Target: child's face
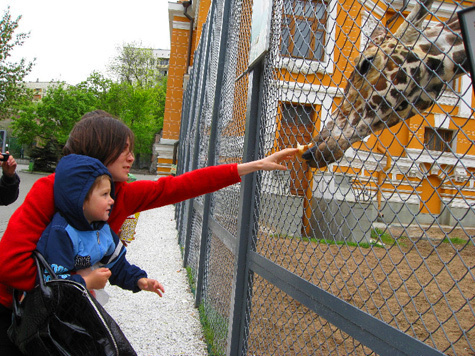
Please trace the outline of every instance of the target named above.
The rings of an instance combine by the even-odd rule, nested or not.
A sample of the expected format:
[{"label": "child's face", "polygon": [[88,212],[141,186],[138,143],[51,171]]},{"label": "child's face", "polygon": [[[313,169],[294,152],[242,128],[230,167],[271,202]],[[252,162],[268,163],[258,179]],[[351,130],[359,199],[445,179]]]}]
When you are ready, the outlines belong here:
[{"label": "child's face", "polygon": [[107,221],[114,201],[110,196],[111,190],[111,185],[109,179],[102,179],[97,186],[93,189],[89,199],[84,202],[83,206],[84,214],[89,223],[96,221]]}]

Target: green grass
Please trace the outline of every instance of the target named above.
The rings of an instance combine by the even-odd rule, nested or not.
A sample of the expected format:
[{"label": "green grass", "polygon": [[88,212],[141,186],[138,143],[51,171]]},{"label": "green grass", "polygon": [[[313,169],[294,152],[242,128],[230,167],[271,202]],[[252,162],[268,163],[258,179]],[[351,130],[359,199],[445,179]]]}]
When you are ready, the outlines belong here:
[{"label": "green grass", "polygon": [[289,239],[295,239],[307,242],[321,243],[329,245],[340,245],[357,246],[364,247],[366,244],[368,248],[372,244],[366,243],[357,243],[346,241],[338,241],[323,239],[310,238],[301,236],[281,235],[272,235],[272,236],[280,238]]},{"label": "green grass", "polygon": [[204,303],[201,303],[198,309],[199,309],[200,320],[203,327],[204,334],[208,349],[208,354],[211,356],[225,356],[225,351],[222,346],[218,342],[218,340],[226,340],[227,336],[227,320],[218,313],[209,308],[210,307],[206,308]]},{"label": "green grass", "polygon": [[387,245],[392,245],[396,243],[396,240],[388,233],[376,228],[376,229],[371,230],[371,238],[377,242],[370,243],[366,242],[362,242],[358,243],[349,241],[334,241],[336,240],[310,238],[301,236],[281,235],[274,235],[275,237],[287,239],[297,239],[306,242],[312,242],[320,244],[333,245],[343,245],[363,248],[378,247],[383,247],[382,244]]},{"label": "green grass", "polygon": [[[205,304],[202,302],[198,308],[200,317],[200,321],[202,325],[204,334],[208,349],[208,354],[211,356],[224,356],[225,352],[216,340],[226,340],[228,324],[227,319],[223,318],[220,314],[209,307],[205,308]],[[186,267],[188,283],[194,296],[196,297],[196,281],[191,267]]]},{"label": "green grass", "polygon": [[447,237],[442,240],[442,243],[451,243],[455,245],[463,245],[467,244],[467,240],[466,240],[459,238],[447,238]]},{"label": "green grass", "polygon": [[371,236],[374,240],[378,241],[379,240],[382,244],[392,246],[397,244],[398,245],[402,247],[406,247],[406,244],[403,242],[408,239],[406,238],[408,237],[402,236],[396,239],[394,239],[392,235],[387,232],[382,231],[381,229],[376,228],[371,231]]},{"label": "green grass", "polygon": [[381,230],[377,228],[376,228],[371,231],[371,238],[376,239],[374,240],[379,240],[384,244],[388,245],[392,245],[396,242],[394,238],[388,233]]},{"label": "green grass", "polygon": [[188,283],[194,296],[196,296],[196,281],[194,277],[192,268],[190,267],[186,267],[186,271],[188,280]]}]

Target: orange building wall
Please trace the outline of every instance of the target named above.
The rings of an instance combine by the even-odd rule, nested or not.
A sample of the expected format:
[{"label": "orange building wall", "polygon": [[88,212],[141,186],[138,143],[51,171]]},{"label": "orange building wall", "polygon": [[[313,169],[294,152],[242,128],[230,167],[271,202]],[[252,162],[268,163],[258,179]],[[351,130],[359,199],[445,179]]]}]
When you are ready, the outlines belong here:
[{"label": "orange building wall", "polygon": [[167,96],[165,106],[164,120],[162,137],[166,139],[178,139],[180,129],[181,111],[181,106],[183,91],[183,77],[186,71],[186,65],[188,49],[188,45],[189,31],[180,29],[173,29],[171,36],[171,48],[167,87]]},{"label": "orange building wall", "polygon": [[[181,29],[173,28],[171,35],[171,49],[168,76],[167,91],[167,95],[165,107],[164,120],[162,135],[162,139],[171,139],[176,140],[179,138],[180,130],[184,77],[187,73],[186,67],[188,54],[189,38],[190,34],[189,29]],[[195,14],[194,19],[194,27],[191,51],[190,65],[193,65],[193,55],[200,39],[203,26],[207,18],[207,14],[212,0],[201,0],[199,3],[199,8]],[[189,23],[188,18],[175,16],[174,21],[179,21]]]},{"label": "orange building wall", "polygon": [[195,17],[196,26],[196,30],[195,32],[196,36],[194,40],[194,48],[198,48],[197,47],[200,40],[203,27],[207,19],[208,12],[211,5],[211,0],[200,0],[199,3],[199,8],[198,13]]},{"label": "orange building wall", "polygon": [[[334,72],[331,76],[318,73],[314,75],[295,75],[282,70],[275,72],[277,80],[317,83],[323,85],[344,87],[346,80],[354,66],[347,62],[353,62],[358,53],[360,36],[359,29],[361,22],[361,6],[355,6],[350,2],[345,2],[341,5],[345,11],[338,11],[335,54]],[[186,64],[188,52],[189,30],[173,29],[171,39],[171,52],[168,85],[163,134],[162,138],[173,139],[179,138],[183,89],[183,78],[186,73]],[[429,114],[425,119],[420,116],[414,117],[404,123],[371,135],[365,143],[356,143],[352,146],[358,149],[369,150],[395,157],[404,155],[404,148],[421,149],[424,141],[424,126],[428,126],[433,119],[433,115]],[[240,32],[239,57],[236,70],[239,77],[247,65],[247,57],[249,49],[250,23],[252,1],[244,1],[242,5],[242,27]],[[192,53],[197,48],[212,0],[200,0],[199,7],[194,9],[195,29],[192,41]],[[225,131],[230,130],[229,134],[239,135],[238,130],[244,136],[244,127],[236,122],[244,123],[243,116],[246,111],[246,102],[238,99],[235,103],[233,119]],[[413,178],[407,178],[399,188],[389,184],[392,180],[386,180],[382,183],[385,173],[381,172],[380,176],[373,178],[381,182],[379,187],[374,186],[373,189],[385,189],[392,190],[401,189],[412,190],[410,182]],[[456,150],[473,154],[474,148],[467,147],[475,135],[475,130],[467,132],[467,139],[460,138]],[[236,83],[236,98],[246,98],[248,84],[246,75]],[[425,202],[425,210],[436,213],[440,204],[432,198]],[[433,113],[450,111],[450,108],[437,109],[436,105]],[[383,23],[393,14],[389,12],[381,19]],[[454,111],[453,123],[464,120],[457,117]],[[189,21],[183,17],[175,17],[175,21]],[[341,100],[335,97],[334,109]],[[380,173],[374,172],[367,172],[363,174],[367,176]],[[320,120],[316,119],[316,130],[320,126]],[[313,187],[309,186],[309,195]],[[347,45],[352,42],[356,45]],[[466,127],[460,122],[461,127]]]}]

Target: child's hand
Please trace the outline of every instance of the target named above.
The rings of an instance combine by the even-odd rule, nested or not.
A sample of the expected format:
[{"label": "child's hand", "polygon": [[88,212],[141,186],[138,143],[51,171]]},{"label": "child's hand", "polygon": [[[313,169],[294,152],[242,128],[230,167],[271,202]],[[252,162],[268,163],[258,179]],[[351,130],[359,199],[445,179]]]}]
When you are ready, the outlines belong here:
[{"label": "child's hand", "polygon": [[111,275],[111,271],[107,268],[100,268],[92,270],[89,268],[77,271],[78,274],[82,276],[86,283],[86,288],[89,290],[96,289],[100,289],[104,288],[107,282]]},{"label": "child's hand", "polygon": [[140,278],[137,283],[138,287],[142,290],[153,292],[157,294],[161,297],[163,296],[162,295],[165,291],[163,286],[157,280],[146,278]]}]

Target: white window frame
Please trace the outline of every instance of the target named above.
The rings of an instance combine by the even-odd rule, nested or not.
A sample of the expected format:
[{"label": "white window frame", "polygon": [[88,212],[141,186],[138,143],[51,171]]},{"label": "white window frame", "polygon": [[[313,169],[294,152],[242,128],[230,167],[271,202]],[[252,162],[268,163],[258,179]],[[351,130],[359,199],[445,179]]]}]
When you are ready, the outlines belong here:
[{"label": "white window frame", "polygon": [[[280,53],[280,47],[277,53],[277,58],[275,67],[279,69],[285,69],[293,73],[312,74],[317,73],[326,74],[330,74],[334,72],[334,63],[333,56],[336,43],[335,38],[336,27],[337,5],[336,0],[329,0],[328,4],[327,21],[325,28],[325,43],[323,46],[324,57],[323,61],[300,59],[283,56]],[[281,32],[282,18],[280,18],[280,22],[278,26],[279,32],[279,37],[280,39],[282,34]],[[282,8],[276,10],[282,15],[283,10]]]}]

